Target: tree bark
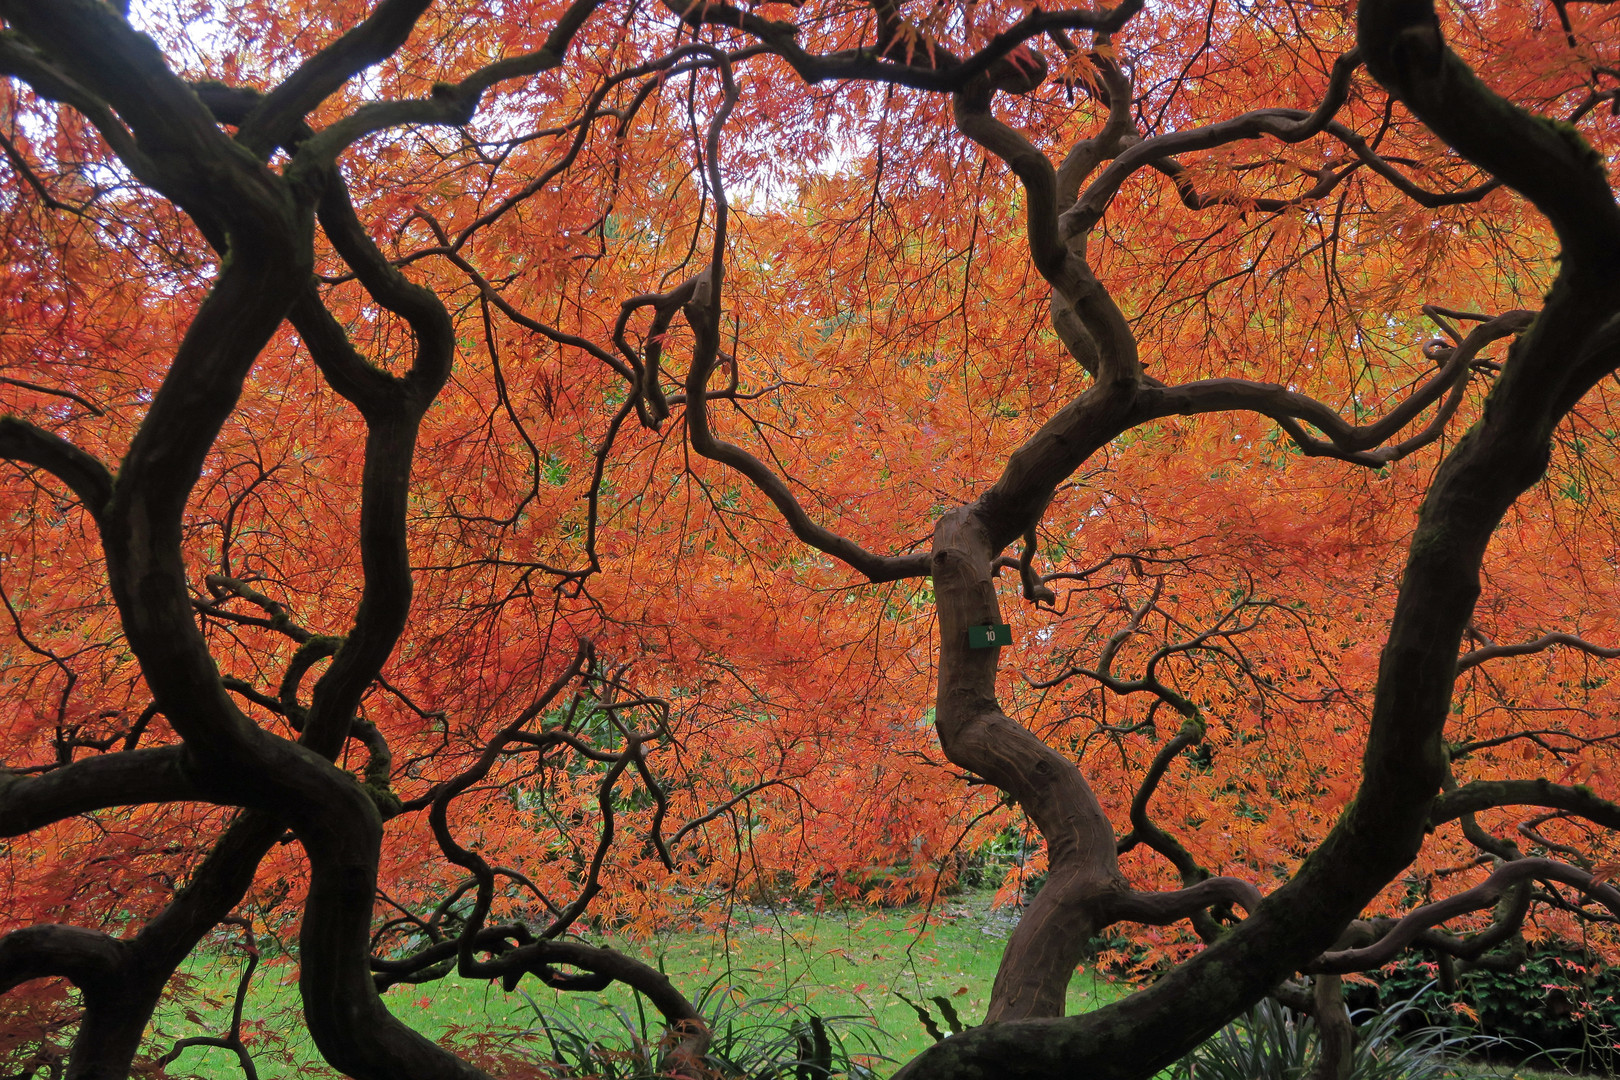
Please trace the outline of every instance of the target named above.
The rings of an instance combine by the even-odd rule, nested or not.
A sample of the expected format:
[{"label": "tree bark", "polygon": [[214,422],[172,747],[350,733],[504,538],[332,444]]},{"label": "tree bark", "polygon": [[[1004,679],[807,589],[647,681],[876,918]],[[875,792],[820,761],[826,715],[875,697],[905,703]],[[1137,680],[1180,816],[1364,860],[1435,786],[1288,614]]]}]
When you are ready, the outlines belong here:
[{"label": "tree bark", "polygon": [[1331,974],[1319,974],[1314,977],[1312,990],[1317,1038],[1317,1056],[1310,1071],[1310,1080],[1344,1080],[1350,1073],[1355,1033],[1342,992],[1342,977]]}]

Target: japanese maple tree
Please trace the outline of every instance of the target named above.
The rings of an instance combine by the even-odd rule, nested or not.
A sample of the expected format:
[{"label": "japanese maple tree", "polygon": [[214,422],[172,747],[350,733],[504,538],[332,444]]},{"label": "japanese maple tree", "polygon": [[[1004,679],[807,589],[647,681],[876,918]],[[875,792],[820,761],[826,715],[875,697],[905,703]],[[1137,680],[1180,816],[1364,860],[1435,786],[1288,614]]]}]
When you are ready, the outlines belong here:
[{"label": "japanese maple tree", "polygon": [[[570,935],[588,917],[642,932],[730,897],[804,890],[904,902],[948,885],[963,850],[1027,829],[1040,882],[1005,950],[983,1023],[919,1056],[905,1077],[1151,1076],[1264,995],[1305,996],[1333,1027],[1338,974],[1378,968],[1412,945],[1472,960],[1527,934],[1604,933],[1620,916],[1615,693],[1615,370],[1620,367],[1620,212],[1608,168],[1620,145],[1620,58],[1606,5],[1125,1],[1110,9],[994,3],[387,0],[306,5],[0,0],[0,219],[8,254],[0,275],[1,638],[2,1052],[21,1070],[123,1078],[180,963],[211,935],[295,934],[305,1023],[329,1063],[358,1078],[487,1076],[388,1012],[382,989],[450,976],[587,991],[626,982],[664,1015],[671,1073],[700,1077],[709,1031],[678,979]],[[1128,932],[1163,974],[1115,1006],[1064,1018],[1068,981],[1103,933]],[[249,1058],[240,1019],[213,1043]]]}]

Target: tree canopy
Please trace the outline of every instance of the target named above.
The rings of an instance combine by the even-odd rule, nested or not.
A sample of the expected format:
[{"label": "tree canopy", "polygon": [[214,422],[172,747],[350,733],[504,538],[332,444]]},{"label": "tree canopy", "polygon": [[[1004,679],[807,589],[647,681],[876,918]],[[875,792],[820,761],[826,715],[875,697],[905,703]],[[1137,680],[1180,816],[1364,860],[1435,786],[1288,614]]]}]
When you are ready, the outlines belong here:
[{"label": "tree canopy", "polygon": [[[695,1078],[709,1033],[678,979],[569,935],[587,918],[636,930],[703,916],[720,898],[797,891],[893,902],[929,896],[998,833],[1028,834],[1041,878],[1006,949],[983,1022],[907,1064],[904,1077],[1150,1077],[1265,994],[1383,965],[1410,945],[1475,958],[1523,934],[1605,936],[1618,918],[1616,626],[1620,213],[1609,173],[1620,144],[1620,39],[1608,4],[1122,0],[1116,8],[907,0],[346,0],[322,5],[0,0],[0,311],[0,674],[3,1052],[28,1071],[71,1043],[65,1076],[125,1077],[176,967],[219,927],[296,936],[304,1021],[331,1065],[361,1079],[487,1076],[389,1014],[378,989],[451,975],[592,991],[618,980],[645,995],[670,1026],[668,1069]],[[1064,1018],[1064,992],[1086,949],[1104,932],[1129,934],[1162,975],[1112,1007]]]}]

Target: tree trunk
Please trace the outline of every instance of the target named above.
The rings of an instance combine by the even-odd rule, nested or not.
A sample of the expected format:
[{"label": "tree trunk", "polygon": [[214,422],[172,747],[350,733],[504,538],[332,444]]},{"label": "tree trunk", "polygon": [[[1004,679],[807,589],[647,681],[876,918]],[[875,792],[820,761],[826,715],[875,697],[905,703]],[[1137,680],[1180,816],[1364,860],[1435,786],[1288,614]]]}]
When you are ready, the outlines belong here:
[{"label": "tree trunk", "polygon": [[1309,1080],[1344,1080],[1349,1075],[1354,1038],[1354,1029],[1343,997],[1341,976],[1332,974],[1318,974],[1313,979],[1313,999],[1317,1032],[1317,1056],[1309,1075]]}]

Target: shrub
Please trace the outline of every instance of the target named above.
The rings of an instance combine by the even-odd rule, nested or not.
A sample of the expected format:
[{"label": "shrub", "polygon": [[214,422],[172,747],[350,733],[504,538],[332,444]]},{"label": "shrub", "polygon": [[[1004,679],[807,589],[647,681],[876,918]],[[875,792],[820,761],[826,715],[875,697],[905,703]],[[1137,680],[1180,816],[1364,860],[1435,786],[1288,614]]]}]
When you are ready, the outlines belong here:
[{"label": "shrub", "polygon": [[[1497,1055],[1521,1059],[1525,1048],[1542,1053],[1574,1070],[1613,1074],[1620,1064],[1620,970],[1600,967],[1583,951],[1561,943],[1534,946],[1522,962],[1505,970],[1478,968],[1459,974],[1455,991],[1427,994],[1422,1005],[1422,1022],[1465,1026],[1499,1040]],[[1378,997],[1385,1002],[1412,996],[1414,988],[1433,982],[1438,971],[1434,962],[1414,961],[1400,963],[1382,977]]]}]

